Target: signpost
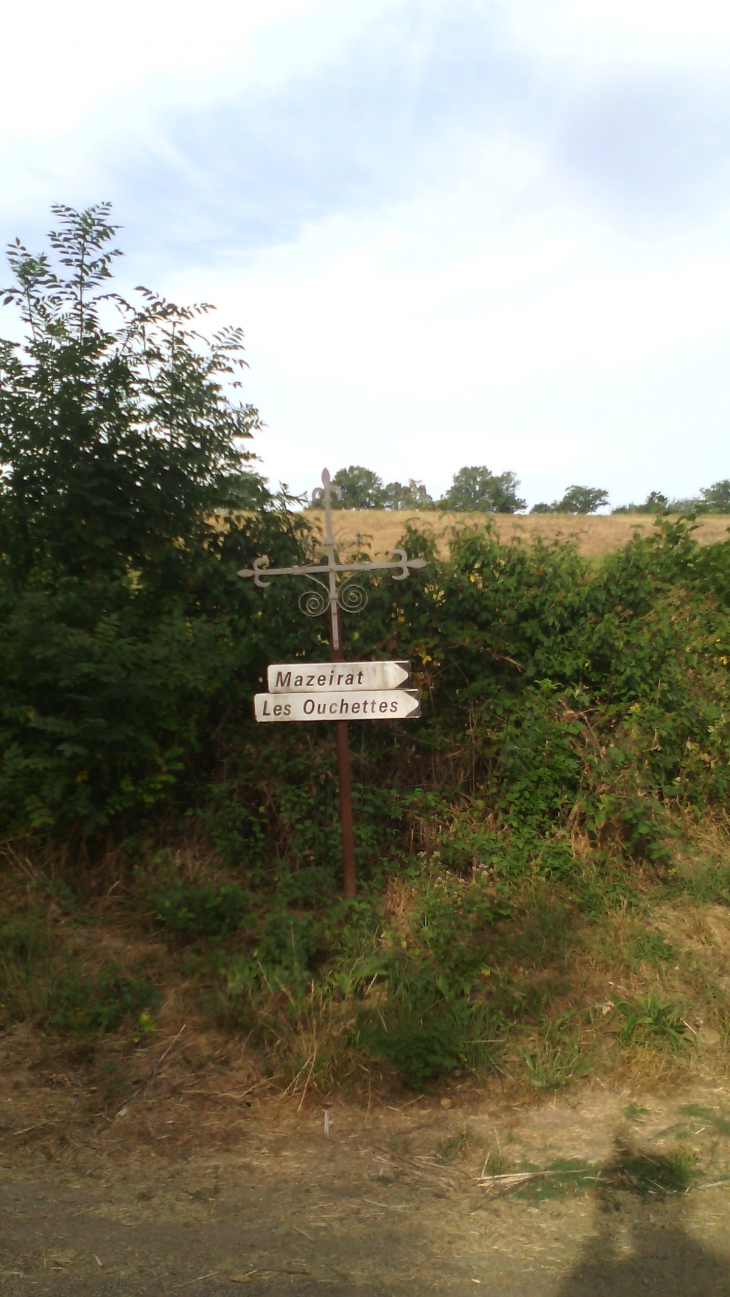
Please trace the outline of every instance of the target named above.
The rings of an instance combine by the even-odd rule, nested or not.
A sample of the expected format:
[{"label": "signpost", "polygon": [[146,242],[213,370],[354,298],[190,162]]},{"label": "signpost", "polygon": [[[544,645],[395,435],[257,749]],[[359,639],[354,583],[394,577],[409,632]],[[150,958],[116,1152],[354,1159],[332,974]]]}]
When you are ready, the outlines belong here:
[{"label": "signpost", "polygon": [[268,689],[272,692],[307,692],[311,690],[358,689],[394,690],[410,682],[410,664],[402,661],[376,661],[372,662],[354,662],[339,664],[329,667],[324,664],[305,664],[301,662],[290,664],[269,666],[267,675]]},{"label": "signpost", "polygon": [[355,573],[391,570],[395,580],[405,579],[411,570],[426,567],[425,559],[409,559],[404,549],[396,549],[393,562],[338,562],[332,524],[331,493],[341,494],[341,489],[331,482],[327,468],[322,473],[323,487],[313,493],[313,502],[324,504],[326,563],[269,569],[267,556],[254,559],[253,568],[239,571],[240,578],[253,578],[254,584],[263,589],[274,576],[306,577],[313,584],[299,596],[299,608],[310,617],[328,612],[332,665],[295,663],[268,666],[268,693],[255,695],[254,710],[257,721],[275,723],[331,720],[335,724],[337,748],[340,820],[341,824],[345,897],[354,897],[356,889],[348,728],[348,720],[404,719],[421,715],[418,691],[405,687],[410,681],[410,666],[406,661],[345,663],[342,642],[341,611],[358,612],[367,603],[367,592],[353,581]]},{"label": "signpost", "polygon": [[403,719],[420,716],[420,698],[416,690],[391,691],[353,691],[341,690],[336,692],[264,694],[257,694],[254,700],[255,720],[273,722],[334,720],[338,723],[349,720]]}]

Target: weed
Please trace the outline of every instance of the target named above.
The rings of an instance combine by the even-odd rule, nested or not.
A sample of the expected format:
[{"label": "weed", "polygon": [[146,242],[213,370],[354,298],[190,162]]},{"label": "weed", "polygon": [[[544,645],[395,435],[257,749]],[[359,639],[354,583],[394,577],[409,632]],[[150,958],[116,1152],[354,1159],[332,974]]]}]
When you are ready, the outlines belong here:
[{"label": "weed", "polygon": [[0,957],[6,967],[11,963],[27,965],[47,953],[49,945],[49,932],[47,923],[35,913],[19,913],[0,927]]},{"label": "weed", "polygon": [[716,860],[690,869],[677,870],[674,875],[674,880],[684,892],[703,904],[719,904],[730,905],[730,865],[723,861]]},{"label": "weed", "polygon": [[17,1021],[42,1015],[45,1011],[52,982],[53,950],[53,936],[48,922],[33,911],[20,913],[0,927],[0,1018]]},{"label": "weed", "polygon": [[281,908],[275,908],[267,915],[262,926],[254,955],[271,984],[290,987],[298,994],[302,994],[306,985],[311,981],[309,970],[318,951],[322,926],[312,914],[294,914]]},{"label": "weed", "polygon": [[461,1131],[454,1135],[439,1140],[436,1145],[435,1155],[440,1162],[447,1164],[469,1153],[474,1149],[482,1146],[483,1142],[480,1136],[469,1130],[464,1126]]},{"label": "weed", "polygon": [[726,1000],[722,1007],[716,1011],[716,1019],[720,1037],[721,1048],[725,1051],[730,1051],[730,1008],[727,1007]]},{"label": "weed", "polygon": [[646,931],[635,936],[629,947],[628,954],[630,967],[634,968],[644,961],[651,964],[660,964],[670,962],[676,962],[677,952],[670,939],[662,937],[660,933],[650,931]]},{"label": "weed", "polygon": [[439,1077],[463,1069],[478,1073],[497,1068],[500,1055],[497,1030],[498,1023],[482,1003],[471,1005],[466,997],[450,998],[442,994],[428,981],[422,979],[402,980],[395,992],[381,1008],[361,1013],[359,1027],[360,1037],[374,1053],[388,1059],[405,1082],[415,1089],[423,1089]]},{"label": "weed", "polygon": [[524,1051],[524,1058],[531,1084],[540,1089],[549,1090],[562,1088],[585,1074],[590,1062],[583,1052],[579,1036],[572,1025],[572,1015],[546,1024],[533,1049]]},{"label": "weed", "polygon": [[488,1151],[483,1163],[481,1170],[481,1176],[497,1176],[511,1172],[514,1168],[509,1159],[504,1155],[498,1146],[496,1150],[492,1147]]},{"label": "weed", "polygon": [[634,1001],[621,1000],[613,995],[614,1005],[625,1020],[620,1034],[625,1043],[637,1039],[656,1046],[668,1044],[677,1052],[682,1046],[691,1043],[684,1020],[684,1010],[679,1006],[670,1002],[662,1002],[657,995],[651,995],[644,999],[638,998]]}]

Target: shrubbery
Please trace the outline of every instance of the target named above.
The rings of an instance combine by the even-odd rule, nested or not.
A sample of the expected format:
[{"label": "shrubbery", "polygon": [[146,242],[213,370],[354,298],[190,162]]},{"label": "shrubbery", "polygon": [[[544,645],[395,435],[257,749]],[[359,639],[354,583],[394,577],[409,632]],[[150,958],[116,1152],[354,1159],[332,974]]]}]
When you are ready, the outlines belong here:
[{"label": "shrubbery", "polygon": [[[1,835],[83,852],[88,868],[114,850],[150,923],[216,971],[218,1020],[279,1041],[320,1004],[356,1003],[337,1028],[340,1041],[388,1059],[411,1084],[424,1085],[446,1070],[496,1067],[505,1023],[539,1023],[561,984],[572,917],[637,903],[637,876],[669,877],[679,820],[725,808],[729,786],[730,542],[698,548],[689,522],[663,522],[594,568],[567,543],[502,543],[487,526],[454,529],[449,559],[438,558],[430,535],[409,529],[405,544],[429,564],[403,584],[373,576],[368,607],[344,629],[349,656],[409,658],[424,701],[420,722],[351,727],[361,897],[352,905],[338,900],[339,835],[332,735],[327,726],[256,727],[249,707],[269,661],[326,658],[325,626],[299,616],[294,589],[284,580],[261,592],[236,578],[236,569],[263,551],[275,562],[299,560],[314,552],[306,525],[251,477],[241,442],[257,421],[226,386],[241,338],[226,333],[205,345],[192,330],[190,313],[146,295],[113,332],[101,323],[112,230],[103,211],[66,213],[54,247],[72,266],[66,282],[20,248],[13,255],[30,336],[24,349],[4,346],[0,416],[0,812]],[[138,1012],[153,993],[147,983],[110,965],[95,975],[65,973],[45,1013],[56,1024],[103,1032]],[[547,1026],[530,1056],[536,1085],[581,1072],[571,1015]],[[8,995],[18,1006],[34,934],[13,928]],[[205,837],[209,865],[191,876],[171,863],[169,842]],[[403,914],[388,900],[394,879],[402,888]],[[521,905],[519,933],[501,937]]]}]

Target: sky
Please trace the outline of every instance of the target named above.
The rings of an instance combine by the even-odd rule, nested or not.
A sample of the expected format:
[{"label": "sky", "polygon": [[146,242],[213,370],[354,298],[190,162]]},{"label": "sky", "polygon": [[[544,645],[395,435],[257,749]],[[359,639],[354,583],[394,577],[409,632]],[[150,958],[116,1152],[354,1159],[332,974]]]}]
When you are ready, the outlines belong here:
[{"label": "sky", "polygon": [[730,475],[730,11],[725,0],[321,0],[127,0],[122,8],[79,0],[28,0],[5,13],[3,77],[0,81],[0,239],[42,248],[54,201],[80,208],[110,199],[125,256],[116,268],[124,289],[144,284],[180,302],[203,300],[217,304],[216,322],[243,326],[249,363],[244,392],[266,423],[255,444],[264,474],[300,493],[317,486],[322,468],[364,464],[388,480],[420,479],[438,496],[463,464],[516,472],[528,503],[557,499],[571,483],[606,488],[614,505],[641,500],[653,489],[681,498]]}]

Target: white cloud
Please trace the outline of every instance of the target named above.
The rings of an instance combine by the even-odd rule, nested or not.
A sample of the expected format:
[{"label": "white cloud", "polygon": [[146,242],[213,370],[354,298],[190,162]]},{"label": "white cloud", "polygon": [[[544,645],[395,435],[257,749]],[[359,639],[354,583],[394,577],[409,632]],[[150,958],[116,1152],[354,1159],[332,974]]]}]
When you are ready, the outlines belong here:
[{"label": "white cloud", "polygon": [[578,58],[587,66],[640,63],[645,66],[699,64],[703,66],[724,66],[730,51],[730,14],[725,0],[626,0],[515,0],[503,0],[514,30],[523,44],[556,58]]},{"label": "white cloud", "polygon": [[188,105],[216,100],[247,85],[272,84],[308,70],[330,56],[383,8],[392,8],[395,0],[349,0],[345,6],[333,0],[207,0],[204,6],[197,0],[126,0],[122,8],[92,0],[31,0],[27,3],[6,6],[3,13],[3,42],[5,51],[15,51],[15,57],[5,57],[0,82],[0,135],[47,139],[84,125],[97,135],[100,111],[135,121],[160,104]]},{"label": "white cloud", "polygon": [[[680,495],[730,471],[724,439],[727,384],[697,379],[705,357],[714,355],[714,366],[730,342],[730,261],[719,233],[699,256],[691,239],[667,238],[661,247],[642,248],[565,205],[546,219],[525,218],[505,232],[485,195],[468,191],[443,200],[420,201],[363,221],[338,218],[310,228],[297,243],[268,251],[242,273],[204,271],[175,280],[177,295],[192,298],[211,286],[226,318],[247,321],[251,397],[261,405],[269,426],[259,443],[268,471],[302,490],[312,483],[318,455],[332,470],[348,462],[365,462],[388,478],[420,475],[435,489],[442,489],[459,466],[470,461],[519,471],[533,498],[560,493],[569,480],[599,474],[617,501],[658,487]],[[451,256],[444,255],[445,230],[452,233]]]},{"label": "white cloud", "polygon": [[130,0],[123,13],[72,0],[64,8],[45,2],[11,11],[5,37],[15,49],[34,38],[32,63],[10,59],[0,91],[4,229],[36,243],[52,199],[81,205],[110,196],[125,229],[126,276],[184,299],[210,299],[247,332],[251,367],[247,388],[269,426],[258,441],[268,472],[301,489],[315,484],[322,466],[364,461],[388,478],[420,476],[436,491],[465,462],[517,470],[531,499],[556,497],[572,480],[609,487],[615,502],[656,489],[683,495],[730,473],[727,443],[730,260],[725,235],[730,199],[730,103],[724,89],[730,55],[730,20],[719,4],[516,0],[248,0],[243,4]]}]

